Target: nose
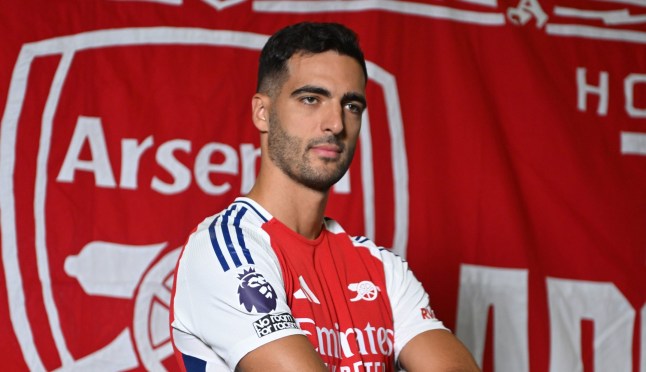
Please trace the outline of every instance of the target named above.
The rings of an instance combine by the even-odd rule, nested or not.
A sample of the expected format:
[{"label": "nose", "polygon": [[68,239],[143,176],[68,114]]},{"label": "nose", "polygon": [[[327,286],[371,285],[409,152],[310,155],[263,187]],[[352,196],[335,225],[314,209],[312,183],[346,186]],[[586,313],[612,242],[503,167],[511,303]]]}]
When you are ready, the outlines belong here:
[{"label": "nose", "polygon": [[331,105],[330,109],[326,113],[325,117],[323,118],[322,125],[321,129],[325,132],[329,132],[335,135],[337,135],[344,130],[344,113],[342,107],[339,105]]}]

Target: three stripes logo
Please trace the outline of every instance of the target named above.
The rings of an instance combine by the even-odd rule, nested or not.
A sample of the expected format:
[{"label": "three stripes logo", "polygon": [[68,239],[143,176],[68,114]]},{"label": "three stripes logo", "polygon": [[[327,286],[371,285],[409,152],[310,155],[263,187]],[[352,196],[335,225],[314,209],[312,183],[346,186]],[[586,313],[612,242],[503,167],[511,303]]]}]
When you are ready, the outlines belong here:
[{"label": "three stripes logo", "polygon": [[249,204],[245,202],[236,202],[224,212],[216,217],[209,226],[209,235],[215,253],[222,268],[225,272],[231,269],[230,262],[237,268],[246,265],[253,265],[254,263],[251,253],[247,247],[243,233],[240,224],[242,219],[249,210],[249,207],[256,214],[266,222],[266,218],[259,213]]},{"label": "three stripes logo", "polygon": [[311,302],[316,304],[320,304],[320,302],[316,295],[313,292],[309,287],[302,276],[299,276],[299,283],[301,287],[301,288],[294,292],[294,298],[299,299],[306,299]]},{"label": "three stripes logo", "polygon": [[362,236],[356,236],[352,238],[354,241],[360,244],[367,243],[365,242],[369,241],[369,238]]},{"label": "three stripes logo", "polygon": [[[253,265],[254,261],[245,241],[241,226],[242,219],[248,213],[254,213],[265,221],[267,220],[249,203],[242,201],[238,201],[215,218],[209,226],[209,234],[212,246],[219,262],[224,272],[229,271],[232,266],[238,267]],[[277,303],[277,296],[275,290],[262,274],[256,272],[254,267],[249,267],[239,272],[237,278],[240,282],[238,289],[239,303],[249,312],[255,311],[261,313],[268,313],[276,309]]]}]

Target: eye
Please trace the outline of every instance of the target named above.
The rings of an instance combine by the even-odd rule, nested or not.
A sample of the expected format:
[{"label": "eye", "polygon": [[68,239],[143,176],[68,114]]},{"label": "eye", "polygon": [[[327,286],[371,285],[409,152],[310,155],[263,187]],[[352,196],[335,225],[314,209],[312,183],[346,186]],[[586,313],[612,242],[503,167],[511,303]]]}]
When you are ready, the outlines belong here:
[{"label": "eye", "polygon": [[349,111],[354,114],[361,114],[363,111],[363,106],[355,103],[350,102],[345,104],[345,108]]},{"label": "eye", "polygon": [[300,101],[307,105],[313,105],[317,103],[318,102],[318,98],[313,96],[305,96],[301,98],[300,97]]}]

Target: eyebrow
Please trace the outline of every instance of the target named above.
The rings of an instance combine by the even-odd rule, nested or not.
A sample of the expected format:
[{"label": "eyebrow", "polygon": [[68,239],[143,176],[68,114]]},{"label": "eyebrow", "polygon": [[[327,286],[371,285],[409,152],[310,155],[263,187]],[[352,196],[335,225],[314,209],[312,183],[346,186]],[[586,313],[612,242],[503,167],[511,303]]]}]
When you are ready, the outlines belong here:
[{"label": "eyebrow", "polygon": [[[290,96],[294,97],[304,93],[317,94],[328,98],[332,97],[331,92],[325,88],[311,85],[305,85],[305,86],[298,88],[291,92]],[[359,93],[353,92],[349,92],[344,94],[340,101],[343,103],[348,103],[346,102],[356,101],[360,103],[365,107],[367,107],[367,102],[365,96]]]},{"label": "eyebrow", "polygon": [[305,85],[305,86],[299,88],[293,91],[289,96],[294,97],[304,93],[308,93],[320,95],[330,98],[332,96],[330,91],[324,88],[316,86],[309,85]]},{"label": "eyebrow", "polygon": [[367,102],[365,97],[361,94],[353,92],[349,92],[349,93],[344,94],[341,100],[342,103],[353,102],[351,101],[356,101],[362,104],[364,110],[367,106]]}]

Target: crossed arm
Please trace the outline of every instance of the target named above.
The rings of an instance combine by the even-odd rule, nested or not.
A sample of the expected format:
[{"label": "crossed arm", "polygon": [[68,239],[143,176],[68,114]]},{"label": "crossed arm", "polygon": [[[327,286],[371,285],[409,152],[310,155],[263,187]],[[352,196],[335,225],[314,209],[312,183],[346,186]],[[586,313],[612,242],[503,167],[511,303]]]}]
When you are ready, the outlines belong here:
[{"label": "crossed arm", "polygon": [[400,353],[399,358],[400,364],[406,371],[413,372],[417,371],[468,372],[475,372],[480,370],[470,353],[457,337],[448,331],[444,330],[430,330],[422,333],[416,336],[406,344]]},{"label": "crossed arm", "polygon": [[[401,366],[409,372],[423,371],[434,372],[475,372],[480,371],[471,355],[461,342],[451,333],[445,330],[432,330],[421,333],[410,340],[402,350],[399,357]],[[236,368],[237,372],[311,371],[329,371],[305,336],[288,336],[264,345],[250,352],[241,360]]]}]

